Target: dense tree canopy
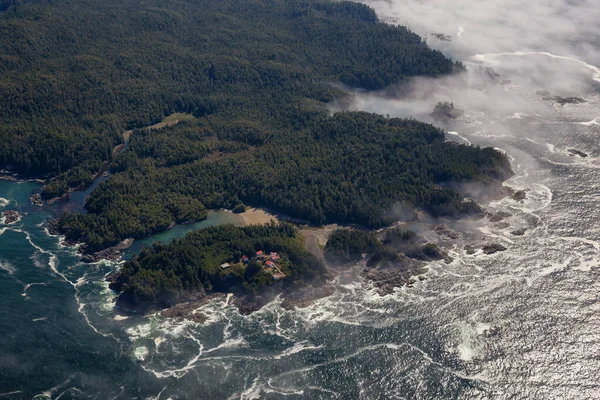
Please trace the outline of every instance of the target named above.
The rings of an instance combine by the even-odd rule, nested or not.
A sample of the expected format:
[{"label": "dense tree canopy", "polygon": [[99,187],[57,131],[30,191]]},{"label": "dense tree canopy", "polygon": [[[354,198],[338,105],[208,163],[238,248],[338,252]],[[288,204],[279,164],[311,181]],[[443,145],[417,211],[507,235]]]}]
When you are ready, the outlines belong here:
[{"label": "dense tree canopy", "polygon": [[[505,158],[495,150],[446,144],[441,131],[432,126],[412,120],[390,119],[367,113],[338,113],[331,117],[324,115],[315,118],[302,130],[280,130],[259,147],[251,145],[255,138],[244,130],[238,130],[235,141],[228,139],[233,133],[206,124],[178,126],[159,131],[134,134],[127,150],[117,159],[115,169],[121,172],[101,184],[93,193],[87,204],[88,214],[73,214],[62,217],[61,226],[69,238],[86,240],[92,250],[116,243],[128,237],[141,237],[166,227],[172,222],[186,222],[203,217],[206,208],[233,208],[242,202],[254,206],[266,206],[316,224],[331,222],[354,223],[373,228],[381,227],[398,219],[393,207],[401,201],[422,207],[434,215],[452,215],[471,210],[472,203],[465,203],[462,196],[438,183],[453,181],[502,179],[510,169]],[[176,165],[170,160],[178,153],[190,156]],[[192,132],[202,132],[201,137],[195,143],[188,139]],[[218,139],[222,133],[228,138]]]},{"label": "dense tree canopy", "polygon": [[121,0],[58,0],[54,1],[3,1],[0,6],[0,85],[0,140],[11,145],[0,147],[0,165],[11,165],[22,172],[33,174],[61,173],[75,166],[94,172],[103,160],[109,160],[113,146],[122,141],[120,134],[125,129],[147,126],[176,111],[192,112],[197,116],[215,114],[259,121],[275,129],[301,119],[311,101],[328,101],[339,92],[329,83],[338,82],[370,89],[379,89],[413,75],[437,75],[450,72],[454,65],[439,53],[429,49],[418,36],[403,28],[379,24],[373,10],[358,4],[320,0],[220,0],[147,1]]},{"label": "dense tree canopy", "polygon": [[[366,113],[340,113],[330,117],[326,103],[344,95],[341,84],[375,91],[417,75],[435,76],[451,73],[457,66],[405,28],[379,23],[373,9],[357,3],[322,0],[184,0],[178,1],[92,0],[2,1],[0,16],[0,136],[0,165],[12,165],[18,172],[57,175],[44,189],[44,197],[60,196],[71,188],[86,186],[110,159],[112,176],[92,192],[86,205],[87,214],[65,214],[59,226],[69,239],[87,241],[88,252],[112,245],[128,237],[142,237],[168,228],[171,224],[195,221],[206,217],[206,208],[243,208],[242,204],[268,207],[314,223],[341,222],[380,228],[398,218],[392,210],[400,202],[422,207],[436,215],[468,211],[459,194],[440,184],[457,181],[503,179],[510,169],[505,158],[493,150],[447,144],[440,129],[412,120],[389,119]],[[143,129],[176,112],[187,116],[180,124],[159,129]],[[124,142],[124,130],[134,130],[129,141],[120,153],[114,147]]]},{"label": "dense tree canopy", "polygon": [[[253,256],[256,251],[277,252],[281,258],[278,262],[279,267],[286,275],[283,281],[285,285],[301,282],[320,282],[325,272],[323,264],[305,250],[303,242],[292,225],[284,223],[278,224],[273,223],[262,226],[253,226],[242,228],[227,225],[205,229],[189,233],[185,238],[178,239],[169,245],[157,244],[145,249],[132,260],[123,265],[113,283],[112,287],[123,292],[122,297],[135,307],[142,308],[154,306],[167,307],[180,301],[193,292],[224,292],[255,293],[275,282],[272,276],[264,272],[254,259],[244,264],[241,259],[243,255]],[[224,270],[219,266],[226,262],[231,263],[230,267]]]}]

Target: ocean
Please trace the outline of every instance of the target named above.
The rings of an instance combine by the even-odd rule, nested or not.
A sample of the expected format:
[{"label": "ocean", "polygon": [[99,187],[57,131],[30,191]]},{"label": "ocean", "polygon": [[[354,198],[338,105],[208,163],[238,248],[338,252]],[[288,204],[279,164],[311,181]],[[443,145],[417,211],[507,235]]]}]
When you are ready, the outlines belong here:
[{"label": "ocean", "polygon": [[[565,2],[532,2],[562,36],[546,42],[547,32],[513,26],[513,44],[500,34],[507,21],[530,10],[510,7],[511,0],[498,1],[508,8],[498,18],[484,13],[486,8],[476,1],[459,1],[451,5],[437,1],[370,2],[384,21],[404,23],[424,36],[438,26],[452,41],[427,38],[431,45],[464,61],[469,74],[440,80],[422,79],[395,93],[356,93],[347,108],[428,120],[436,101],[451,101],[466,112],[460,119],[435,123],[445,128],[453,141],[502,149],[510,158],[515,174],[505,185],[527,192],[524,201],[507,198],[485,204],[489,210],[510,213],[502,225],[485,220],[448,224],[459,233],[450,250],[452,263],[432,262],[424,280],[383,297],[358,276],[361,264],[335,279],[336,292],[304,309],[285,311],[276,300],[250,316],[241,316],[227,298],[219,298],[202,307],[209,320],[202,324],[151,316],[118,316],[112,305],[115,297],[103,278],[119,266],[108,261],[88,266],[78,261],[75,249],[61,246],[59,237],[49,236],[42,223],[61,211],[61,206],[39,208],[30,204],[29,195],[40,188],[38,183],[0,182],[0,209],[18,209],[24,217],[13,225],[0,227],[0,399],[500,399],[588,399],[600,397],[600,177],[600,81],[598,41],[593,31],[583,38],[557,28],[566,18],[583,27],[589,14],[599,16],[600,11],[585,2],[567,5],[583,12],[550,13]],[[467,253],[465,244],[500,243],[508,250],[494,254]],[[194,228],[230,222],[226,215],[217,213]],[[556,96],[579,96],[586,102],[559,105]],[[185,227],[144,241],[168,241],[184,231]],[[83,193],[68,208],[81,207]],[[522,237],[510,232],[523,228]]]}]

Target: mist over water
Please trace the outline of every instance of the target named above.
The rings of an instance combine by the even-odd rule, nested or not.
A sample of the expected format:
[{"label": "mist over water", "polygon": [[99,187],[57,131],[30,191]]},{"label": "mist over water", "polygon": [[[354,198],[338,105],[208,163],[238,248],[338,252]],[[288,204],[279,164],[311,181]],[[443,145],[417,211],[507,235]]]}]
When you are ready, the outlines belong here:
[{"label": "mist over water", "polygon": [[[113,310],[113,295],[103,278],[118,266],[107,262],[88,266],[78,262],[74,250],[59,245],[59,238],[49,236],[41,224],[52,212],[30,206],[28,197],[38,186],[0,182],[0,209],[17,209],[26,214],[13,226],[0,225],[0,371],[0,399],[79,399],[102,398],[177,399],[196,398],[219,399],[429,399],[434,398],[489,399],[587,399],[600,397],[600,204],[600,72],[600,7],[592,1],[485,1],[368,1],[383,21],[404,24],[427,38],[428,44],[465,63],[467,73],[439,79],[417,79],[404,86],[375,94],[356,93],[345,108],[426,120],[444,128],[452,141],[501,148],[510,156],[515,175],[506,184],[527,193],[523,202],[508,198],[488,204],[489,210],[509,212],[508,227],[485,220],[451,225],[460,234],[449,253],[455,261],[430,264],[426,279],[383,298],[356,276],[362,265],[336,278],[337,293],[298,311],[284,311],[277,300],[250,316],[240,316],[227,298],[216,299],[202,309],[211,318],[202,325],[157,317],[122,317]],[[429,115],[438,101],[452,102],[466,113],[456,120],[434,121]],[[465,244],[500,243],[508,250],[492,255],[466,253]],[[585,103],[559,105],[543,97],[570,96],[585,98]],[[449,36],[450,42],[430,35],[439,33]],[[571,154],[570,148],[586,153],[588,157]],[[522,237],[510,233],[520,228],[526,229]]]}]

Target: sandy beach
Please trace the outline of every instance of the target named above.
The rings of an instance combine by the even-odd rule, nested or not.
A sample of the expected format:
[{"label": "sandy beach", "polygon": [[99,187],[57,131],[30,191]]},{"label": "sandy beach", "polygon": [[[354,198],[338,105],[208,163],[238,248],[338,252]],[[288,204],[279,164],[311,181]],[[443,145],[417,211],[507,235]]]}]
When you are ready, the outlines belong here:
[{"label": "sandy beach", "polygon": [[278,220],[276,216],[272,215],[261,209],[251,208],[243,213],[237,215],[243,219],[243,226],[258,224],[266,224],[272,220],[277,222]]}]

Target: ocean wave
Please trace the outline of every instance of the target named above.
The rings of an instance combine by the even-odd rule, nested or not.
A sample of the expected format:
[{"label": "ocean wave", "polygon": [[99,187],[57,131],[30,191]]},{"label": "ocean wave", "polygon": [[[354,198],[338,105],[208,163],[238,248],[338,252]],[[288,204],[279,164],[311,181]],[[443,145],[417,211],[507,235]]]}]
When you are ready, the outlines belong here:
[{"label": "ocean wave", "polygon": [[21,295],[26,298],[28,297],[27,292],[28,289],[33,286],[45,286],[48,284],[41,282],[33,282],[35,283],[30,283],[25,285],[23,292]]},{"label": "ocean wave", "polygon": [[474,60],[485,63],[494,63],[495,59],[500,57],[517,56],[541,56],[573,62],[581,64],[591,72],[593,80],[600,83],[600,68],[573,57],[561,56],[557,55],[547,52],[526,52],[518,51],[516,52],[496,53],[482,54],[478,54],[471,57]]},{"label": "ocean wave", "polygon": [[202,343],[192,335],[186,335],[186,337],[190,339],[196,343],[198,347],[198,353],[187,362],[184,366],[179,368],[169,369],[162,371],[158,371],[144,365],[141,366],[145,371],[150,372],[156,377],[161,379],[173,377],[179,379],[186,375],[189,371],[193,369],[203,353],[204,347]]},{"label": "ocean wave", "polygon": [[295,354],[305,351],[312,350],[317,350],[325,347],[322,345],[316,346],[312,344],[308,341],[300,341],[302,342],[297,342],[291,347],[285,350],[281,353],[273,357],[275,359],[280,359],[284,357],[288,357]]},{"label": "ocean wave", "polygon": [[0,260],[0,270],[1,270],[9,274],[9,275],[13,275],[16,271],[15,267],[9,262],[5,260]]}]

